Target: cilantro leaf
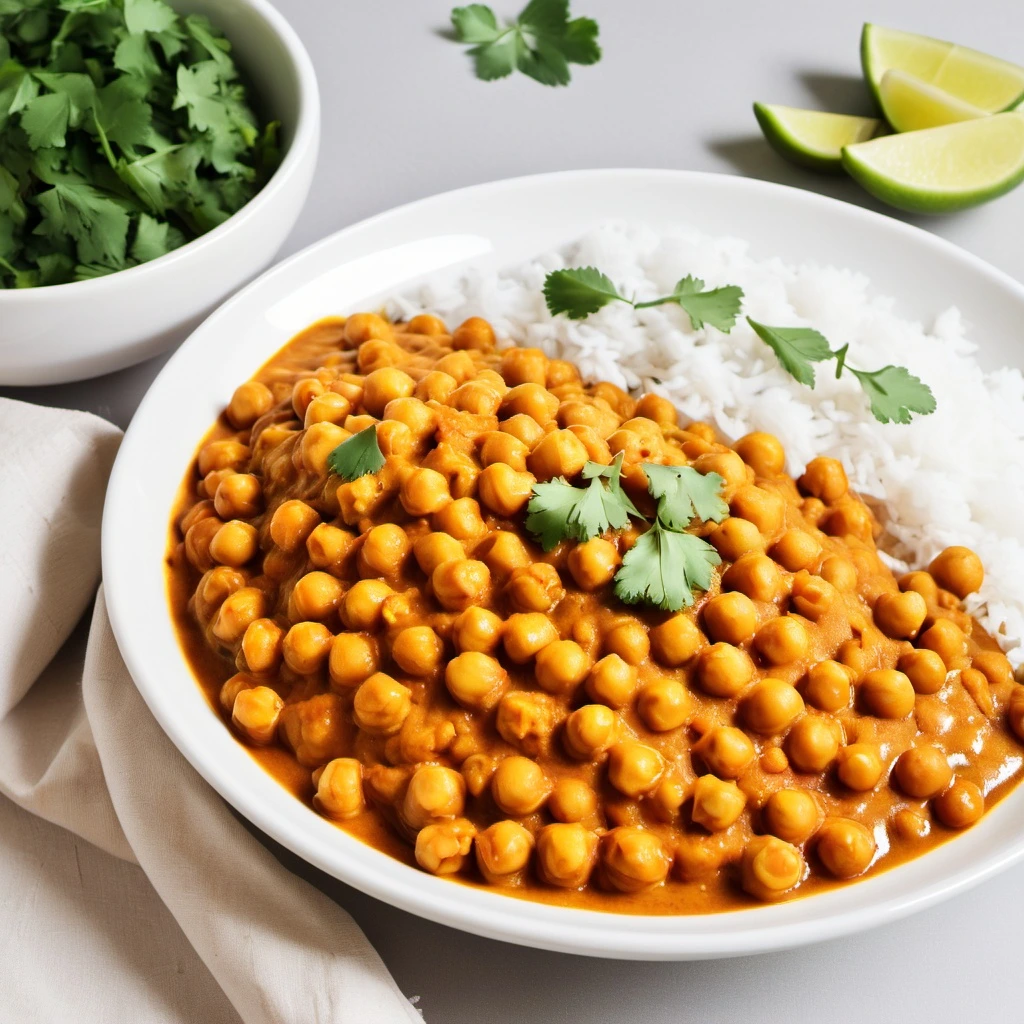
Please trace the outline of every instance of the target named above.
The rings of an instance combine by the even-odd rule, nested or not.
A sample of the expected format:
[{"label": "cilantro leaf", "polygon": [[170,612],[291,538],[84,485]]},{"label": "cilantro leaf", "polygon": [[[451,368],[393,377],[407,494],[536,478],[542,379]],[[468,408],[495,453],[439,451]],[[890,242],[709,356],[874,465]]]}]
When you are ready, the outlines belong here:
[{"label": "cilantro leaf", "polygon": [[25,106],[21,118],[21,126],[28,136],[29,144],[35,149],[51,147],[64,147],[66,134],[72,110],[72,102],[66,93],[54,93],[36,97]]},{"label": "cilantro leaf", "polygon": [[155,259],[166,254],[184,243],[184,236],[165,221],[159,221],[143,212],[139,217],[135,237],[130,249],[131,257],[140,263]]},{"label": "cilantro leaf", "polygon": [[553,316],[564,312],[570,319],[583,319],[613,301],[629,301],[619,294],[613,282],[604,274],[593,266],[573,269],[557,270],[547,275],[543,290],[547,306]]},{"label": "cilantro leaf", "polygon": [[668,611],[676,611],[694,604],[694,589],[707,590],[712,584],[714,567],[722,563],[716,549],[706,541],[692,534],[666,529],[659,518],[636,542],[626,554],[614,580],[615,595],[626,604],[647,603]]},{"label": "cilantro leaf", "polygon": [[338,445],[328,456],[327,465],[330,470],[348,483],[365,475],[378,473],[383,467],[386,460],[380,449],[377,438],[376,425],[374,424],[355,434]]},{"label": "cilantro leaf", "polygon": [[87,183],[69,180],[55,184],[52,188],[37,195],[35,199],[43,214],[41,222],[35,232],[50,238],[69,236],[77,243],[78,258],[81,263],[98,263],[114,266],[123,266],[130,217],[123,205]]},{"label": "cilantro leaf", "polygon": [[704,281],[689,275],[677,283],[671,297],[687,314],[694,330],[700,330],[707,322],[724,333],[729,333],[735,325],[741,306],[744,292],[738,286],[730,285],[706,291]]},{"label": "cilantro leaf", "polygon": [[488,5],[474,4],[454,8],[450,14],[455,36],[459,42],[470,44],[476,76],[487,81],[507,77],[516,69],[546,86],[567,85],[571,79],[570,63],[585,65],[597,63],[602,53],[597,42],[598,26],[593,19],[579,18],[569,21],[569,0],[530,0],[515,22],[502,27]]},{"label": "cilantro leaf", "polygon": [[775,353],[782,368],[801,384],[814,388],[815,375],[812,363],[831,359],[834,355],[826,338],[814,329],[799,327],[770,327],[757,322],[748,316],[747,321],[756,333]]},{"label": "cilantro leaf", "polygon": [[702,474],[691,467],[644,464],[642,467],[648,478],[648,490],[658,503],[658,518],[668,529],[684,531],[695,516],[703,521],[720,522],[729,515],[729,507],[720,494],[725,480],[717,473]]},{"label": "cilantro leaf", "polygon": [[903,367],[888,365],[876,371],[860,371],[847,367],[857,378],[869,398],[871,411],[879,422],[905,424],[911,422],[912,412],[926,415],[934,412],[937,404],[929,387]]},{"label": "cilantro leaf", "polygon": [[539,540],[544,550],[549,551],[561,541],[573,537],[569,521],[587,492],[584,488],[572,486],[563,477],[551,481],[534,484],[533,494],[527,506],[526,529]]},{"label": "cilantro leaf", "polygon": [[124,18],[129,34],[136,35],[145,32],[155,33],[165,31],[173,26],[178,19],[174,10],[161,0],[124,0]]}]

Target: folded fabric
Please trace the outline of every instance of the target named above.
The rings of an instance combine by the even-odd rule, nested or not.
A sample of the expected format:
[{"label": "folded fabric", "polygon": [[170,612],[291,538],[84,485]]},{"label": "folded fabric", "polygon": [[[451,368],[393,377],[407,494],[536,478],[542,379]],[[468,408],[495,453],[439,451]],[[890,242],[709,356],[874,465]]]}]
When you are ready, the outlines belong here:
[{"label": "folded fabric", "polygon": [[[100,579],[99,531],[105,485],[120,438],[118,429],[94,416],[0,399],[0,527],[0,792],[33,814],[71,831],[111,856],[88,852],[88,876],[74,846],[80,889],[68,898],[75,920],[53,903],[64,900],[53,856],[53,832],[6,806],[0,819],[0,963],[15,992],[3,998],[3,1013],[16,1012],[19,1020],[52,1019],[61,1012],[82,1024],[109,1020],[244,1021],[248,1024],[407,1022],[420,1020],[351,916],[320,891],[288,872],[234,815],[169,742],[143,703],[117,650],[100,589],[90,621],[79,624]],[[55,927],[74,929],[75,954],[66,956]],[[164,972],[172,960],[181,985],[168,984]]]}]

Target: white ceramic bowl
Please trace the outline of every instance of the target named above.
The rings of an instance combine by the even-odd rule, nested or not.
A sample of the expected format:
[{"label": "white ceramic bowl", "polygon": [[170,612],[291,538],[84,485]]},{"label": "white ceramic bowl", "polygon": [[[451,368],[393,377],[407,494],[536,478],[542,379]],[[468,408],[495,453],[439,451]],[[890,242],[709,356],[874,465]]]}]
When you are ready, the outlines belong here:
[{"label": "white ceramic bowl", "polygon": [[178,342],[224,298],[268,265],[297,220],[309,189],[317,159],[320,129],[319,96],[313,65],[295,31],[267,0],[170,0],[176,10],[209,15],[232,43],[236,58],[253,83],[264,114],[282,121],[283,160],[268,183],[249,203],[219,227],[156,260],[102,278],[34,289],[0,289],[0,385],[38,385],[62,383],[110,372],[154,356]]},{"label": "white ceramic bowl", "polygon": [[879,289],[898,298],[897,312],[926,320],[955,303],[969,320],[983,361],[993,366],[1016,363],[1018,325],[1024,321],[1024,287],[947,242],[897,221],[807,192],[735,177],[664,171],[597,171],[538,176],[460,190],[407,206],[346,229],[281,264],[225,304],[174,355],[145,397],[124,439],[109,487],[103,526],[103,572],[110,615],[120,647],[137,686],[169,737],[224,798],[266,833],[319,868],[388,903],[446,924],[491,937],[562,951],[640,959],[681,959],[735,955],[784,948],[842,935],[899,917],[963,890],[1024,856],[1024,786],[1007,797],[971,830],[915,861],[827,893],[782,904],[707,916],[671,917],[612,915],[527,902],[427,875],[356,841],[299,802],[262,770],[207,705],[182,655],[168,616],[163,571],[169,509],[197,442],[226,404],[234,388],[307,323],[323,315],[374,307],[383,296],[410,285],[428,271],[514,262],[572,239],[602,219],[618,217],[655,223],[685,222],[705,231],[749,238],[754,256],[826,262],[867,271]]}]

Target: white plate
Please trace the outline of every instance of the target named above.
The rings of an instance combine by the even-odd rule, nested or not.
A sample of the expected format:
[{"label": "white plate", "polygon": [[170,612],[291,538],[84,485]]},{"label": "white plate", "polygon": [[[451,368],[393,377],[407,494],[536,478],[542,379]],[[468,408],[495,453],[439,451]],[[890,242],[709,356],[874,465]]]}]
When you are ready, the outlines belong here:
[{"label": "white plate", "polygon": [[252,760],[206,703],[177,644],[167,609],[163,571],[168,516],[180,480],[199,440],[240,383],[306,324],[323,315],[374,307],[383,297],[433,271],[470,261],[500,266],[568,241],[607,217],[691,225],[714,234],[732,234],[750,240],[754,256],[827,262],[863,270],[880,290],[899,297],[898,311],[926,320],[953,302],[964,311],[986,364],[1001,365],[1018,359],[1014,339],[1024,318],[1024,287],[979,260],[934,236],[873,213],[802,191],[735,177],[680,172],[626,170],[564,173],[499,182],[444,194],[380,215],[326,239],[271,270],[224,305],[193,334],[156,379],[127,432],[111,479],[103,525],[103,571],[111,619],[122,653],[141,693],[170,738],[216,790],[255,825],[310,863],[375,897],[424,917],[481,935],[553,950],[636,959],[686,959],[736,955],[785,948],[843,935],[909,914],[980,882],[1024,856],[1024,787],[1005,799],[973,829],[916,861],[847,887],[786,904],[699,917],[627,916],[558,908],[455,884],[408,867],[346,835],[292,797]]}]

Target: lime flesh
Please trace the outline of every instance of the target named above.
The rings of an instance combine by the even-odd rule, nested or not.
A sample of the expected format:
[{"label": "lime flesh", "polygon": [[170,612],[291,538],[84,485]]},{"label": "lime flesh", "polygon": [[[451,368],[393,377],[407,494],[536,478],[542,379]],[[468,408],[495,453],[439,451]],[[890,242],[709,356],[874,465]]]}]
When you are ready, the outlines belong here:
[{"label": "lime flesh", "polygon": [[972,49],[932,38],[899,31],[868,23],[864,25],[861,42],[862,65],[867,82],[879,103],[883,104],[880,87],[885,72],[894,68],[905,72],[987,113],[993,113],[1011,109],[1024,100],[1024,68]]},{"label": "lime flesh", "polygon": [[879,91],[883,111],[889,124],[898,132],[915,131],[987,116],[987,112],[935,87],[908,73],[893,68],[886,71],[881,80]]},{"label": "lime flesh", "polygon": [[876,119],[827,113],[784,106],[754,103],[754,113],[768,142],[782,155],[793,162],[818,170],[838,172],[842,170],[842,148],[873,138],[883,123]]},{"label": "lime flesh", "polygon": [[1007,192],[1024,180],[1024,115],[1015,111],[919,131],[887,136],[843,148],[843,167],[869,192],[890,205],[916,213],[949,212],[977,205]]}]

